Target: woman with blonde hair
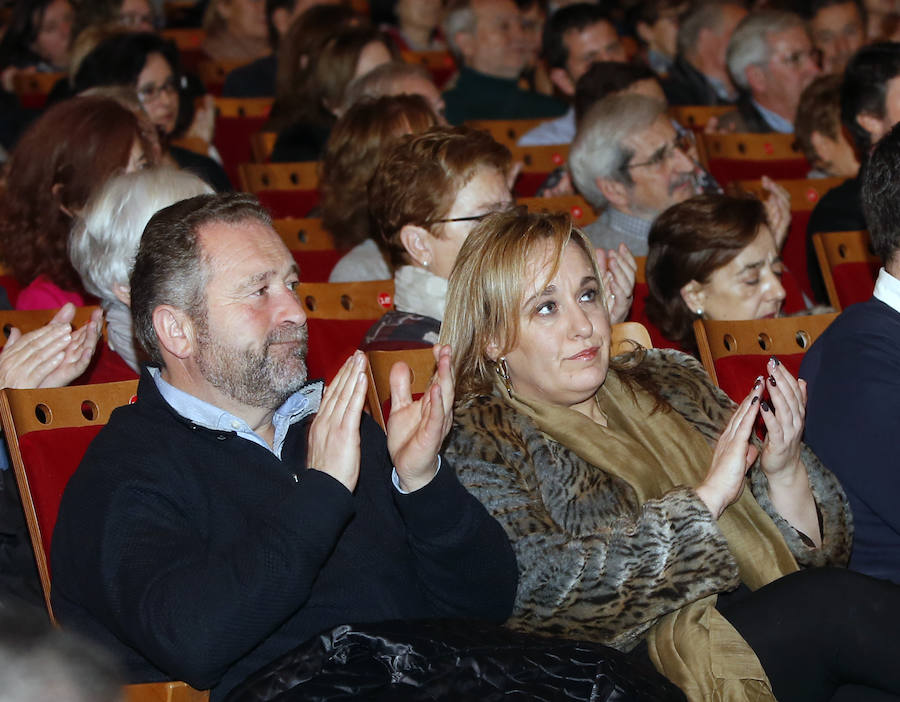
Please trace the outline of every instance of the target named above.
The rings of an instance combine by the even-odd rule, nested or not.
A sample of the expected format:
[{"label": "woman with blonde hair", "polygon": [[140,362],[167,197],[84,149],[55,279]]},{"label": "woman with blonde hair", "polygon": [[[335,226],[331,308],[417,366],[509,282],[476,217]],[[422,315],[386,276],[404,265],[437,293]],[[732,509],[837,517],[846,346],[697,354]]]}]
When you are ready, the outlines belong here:
[{"label": "woman with blonde hair", "polygon": [[[900,587],[828,565],[846,565],[852,534],[848,504],[838,481],[801,442],[806,389],[773,357],[739,406],[714,387],[697,361],[675,350],[638,350],[610,359],[610,327],[601,276],[588,239],[562,214],[497,213],[485,219],[463,244],[451,277],[440,343],[453,345],[457,408],[444,454],[466,486],[504,527],[517,555],[519,582],[510,627],[601,642],[643,657],[644,646],[658,669],[684,690],[690,700],[841,700],[899,699],[900,683],[893,643],[900,620]],[[758,415],[768,431],[762,443],[750,438]]]}]

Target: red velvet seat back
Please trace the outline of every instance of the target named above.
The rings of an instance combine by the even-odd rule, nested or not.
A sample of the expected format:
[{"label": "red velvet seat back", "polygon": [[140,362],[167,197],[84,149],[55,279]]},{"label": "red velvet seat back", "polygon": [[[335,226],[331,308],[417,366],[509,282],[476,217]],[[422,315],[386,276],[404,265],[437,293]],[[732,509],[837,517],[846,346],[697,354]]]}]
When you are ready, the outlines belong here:
[{"label": "red velvet seat back", "polygon": [[328,384],[346,360],[361,344],[367,332],[377,319],[360,319],[342,320],[315,318],[309,318],[307,322],[308,326],[308,344],[307,365],[309,378],[324,378]]},{"label": "red velvet seat back", "polygon": [[[715,368],[719,387],[736,402],[740,403],[750,391],[757,377],[761,375],[767,375],[766,366],[769,356],[764,354],[755,355],[737,355],[724,357],[715,361]],[[797,378],[804,353],[779,355],[778,359],[793,376]]]},{"label": "red velvet seat back", "polygon": [[807,270],[806,229],[811,214],[809,210],[791,211],[791,222],[788,235],[782,249],[782,259],[785,265],[792,273],[801,290],[812,300],[814,298],[808,276]]},{"label": "red velvet seat back", "polygon": [[0,275],[0,285],[5,290],[11,306],[15,308],[16,303],[21,287],[14,276],[7,274],[5,275]]},{"label": "red velvet seat back", "polygon": [[800,285],[794,274],[793,270],[786,267],[781,281],[785,292],[785,298],[782,310],[784,315],[790,315],[804,310],[807,308]]},{"label": "red velvet seat back", "polygon": [[838,264],[832,270],[832,276],[841,307],[845,309],[850,305],[868,300],[872,295],[879,270],[881,266],[880,262],[858,261]]},{"label": "red velvet seat back", "polygon": [[519,176],[514,185],[514,194],[516,198],[529,197],[534,197],[540,187],[549,176],[549,172],[522,172]]},{"label": "red velvet seat back", "polygon": [[327,282],[332,270],[345,252],[334,249],[325,249],[321,250],[292,250],[291,252],[300,270],[300,279],[305,282]]},{"label": "red velvet seat back", "polygon": [[233,186],[237,187],[240,182],[238,167],[241,163],[252,162],[251,135],[261,130],[268,119],[266,116],[252,117],[247,116],[235,117],[229,117],[217,116],[216,121],[214,143],[222,158],[224,168]]},{"label": "red velvet seat back", "polygon": [[261,190],[254,193],[260,202],[271,214],[273,218],[277,219],[294,217],[299,218],[305,218],[319,203],[320,195],[318,190],[284,189],[274,190]]},{"label": "red velvet seat back", "polygon": [[79,464],[90,443],[101,429],[102,425],[71,427],[29,432],[19,437],[19,445],[24,464],[27,468],[28,481],[40,529],[45,554],[49,557],[52,536],[63,491]]},{"label": "red velvet seat back", "polygon": [[804,179],[810,168],[809,164],[804,158],[751,160],[709,157],[708,169],[715,179],[723,186],[731,181],[740,180],[751,180],[760,178],[765,175],[775,179]]}]

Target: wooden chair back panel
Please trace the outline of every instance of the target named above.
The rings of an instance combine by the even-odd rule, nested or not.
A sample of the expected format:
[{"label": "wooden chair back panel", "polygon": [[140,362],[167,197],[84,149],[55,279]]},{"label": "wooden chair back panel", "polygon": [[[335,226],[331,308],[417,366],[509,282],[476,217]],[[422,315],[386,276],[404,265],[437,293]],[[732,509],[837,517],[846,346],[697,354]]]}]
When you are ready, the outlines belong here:
[{"label": "wooden chair back panel", "polygon": [[[811,212],[825,193],[844,182],[845,178],[828,178],[812,179],[801,178],[797,179],[777,179],[777,184],[786,189],[791,197],[791,211],[806,211]],[[758,179],[738,181],[738,187],[763,199],[768,196],[762,185],[762,181]]]},{"label": "wooden chair back panel", "polygon": [[39,110],[45,106],[48,95],[59,80],[66,77],[66,73],[24,72],[17,72],[13,79],[13,88],[23,108]]},{"label": "wooden chair back panel", "polygon": [[[59,309],[50,309],[48,310],[0,310],[0,348],[4,345],[12,328],[16,327],[24,334],[37,329],[49,323]],[[90,321],[91,316],[99,307],[95,305],[76,308],[72,324],[73,328],[78,328]]]},{"label": "wooden chair back panel", "polygon": [[579,227],[583,227],[595,221],[597,216],[594,210],[581,195],[577,195],[541,198],[537,197],[518,198],[517,203],[526,206],[531,212],[568,212],[572,217],[574,224]]},{"label": "wooden chair back panel", "polygon": [[242,60],[236,61],[217,61],[212,59],[200,61],[197,67],[197,72],[199,77],[206,87],[209,93],[215,96],[220,96],[223,88],[226,77],[230,72],[247,64],[247,62]]},{"label": "wooden chair back panel", "polygon": [[765,373],[765,363],[769,356],[776,355],[789,371],[796,376],[803,355],[830,323],[837,317],[836,313],[768,319],[733,321],[695,320],[694,332],[702,362],[714,383],[725,391],[735,402],[740,402],[750,389],[756,377]]},{"label": "wooden chair back panel", "polygon": [[537,146],[514,146],[510,148],[512,154],[513,162],[519,162],[523,164],[522,173],[548,173],[565,164],[568,158],[570,145],[563,144],[561,145]]},{"label": "wooden chair back panel", "polygon": [[725,114],[734,110],[733,105],[720,105],[716,106],[700,105],[695,105],[691,106],[670,106],[668,110],[669,116],[685,127],[697,131],[702,131],[706,126],[712,117],[720,117]]},{"label": "wooden chair back panel", "polygon": [[868,234],[865,230],[855,231],[817,233],[813,235],[813,244],[824,281],[830,304],[837,310],[841,310],[850,305],[867,300],[872,294],[879,270],[882,264],[881,259],[872,250]]},{"label": "wooden chair back panel", "polygon": [[333,239],[330,233],[325,229],[321,218],[282,218],[273,220],[273,226],[290,251],[311,250],[331,250],[335,248]]},{"label": "wooden chair back panel", "polygon": [[468,121],[464,124],[471,128],[486,131],[498,142],[510,148],[516,147],[520,138],[526,133],[546,121],[546,119],[511,119],[509,120],[476,120]]},{"label": "wooden chair back panel", "polygon": [[752,134],[741,133],[731,134],[710,134],[700,133],[699,136],[710,172],[722,185],[735,180],[758,179],[764,174],[776,179],[804,179],[810,166],[796,144],[793,135],[776,133]]},{"label": "wooden chair back panel", "polygon": [[270,112],[274,99],[269,97],[251,98],[239,98],[217,97],[215,99],[216,110],[219,117],[231,118],[245,118],[262,117],[267,118]]},{"label": "wooden chair back panel", "polygon": [[297,162],[295,163],[244,163],[240,165],[240,180],[242,189],[247,192],[256,193],[269,190],[316,190],[319,183],[318,162]]},{"label": "wooden chair back panel", "polygon": [[402,58],[405,62],[422,65],[430,73],[435,84],[438,89],[443,89],[445,85],[456,72],[456,64],[451,54],[446,51],[412,51],[406,50],[401,52]]},{"label": "wooden chair back panel", "polygon": [[133,684],[124,686],[125,702],[207,702],[209,698],[209,692],[196,690],[185,683],[180,681],[171,681],[155,683]]}]

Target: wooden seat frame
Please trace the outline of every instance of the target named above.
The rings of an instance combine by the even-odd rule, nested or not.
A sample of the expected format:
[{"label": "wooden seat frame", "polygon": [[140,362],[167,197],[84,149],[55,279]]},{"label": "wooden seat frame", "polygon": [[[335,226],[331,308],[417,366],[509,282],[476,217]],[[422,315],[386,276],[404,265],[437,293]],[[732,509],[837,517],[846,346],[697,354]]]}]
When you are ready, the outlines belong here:
[{"label": "wooden seat frame", "polygon": [[881,263],[881,259],[871,252],[868,233],[864,230],[836,232],[818,232],[813,235],[813,244],[831,307],[840,312],[842,308],[833,275],[833,269],[838,265],[844,263],[869,262]]}]

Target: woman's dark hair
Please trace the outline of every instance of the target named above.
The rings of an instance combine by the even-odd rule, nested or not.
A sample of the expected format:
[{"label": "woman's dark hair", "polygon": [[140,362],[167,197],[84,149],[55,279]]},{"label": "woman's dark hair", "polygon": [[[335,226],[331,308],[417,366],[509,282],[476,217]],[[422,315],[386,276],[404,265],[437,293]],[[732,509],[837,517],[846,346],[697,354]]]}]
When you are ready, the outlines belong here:
[{"label": "woman's dark hair", "polygon": [[135,88],[139,77],[150,55],[156,53],[161,55],[168,62],[179,88],[179,103],[178,118],[172,135],[160,135],[164,138],[171,138],[178,135],[191,124],[194,115],[193,100],[195,95],[184,88],[178,50],[175,44],[152,33],[119,33],[104,40],[84,58],[74,78],[74,92],[79,93],[89,88],[114,85]]},{"label": "woman's dark hair", "polygon": [[[345,90],[354,77],[360,54],[367,45],[374,42],[381,42],[392,52],[391,45],[379,31],[368,26],[346,26],[337,33],[331,32],[329,37],[314,51],[299,53],[296,48],[288,49],[293,30],[283,44],[286,50],[281,54],[276,86],[277,92],[268,129],[279,131],[290,125],[301,123],[329,127],[335,123],[334,109],[342,104]],[[293,64],[286,63],[292,59],[297,62]]]},{"label": "woman's dark hair", "polygon": [[13,66],[22,68],[39,64],[46,60],[31,49],[31,45],[36,41],[47,7],[55,0],[18,0],[13,10],[0,44],[0,68]]},{"label": "woman's dark hair", "polygon": [[114,100],[96,97],[79,97],[59,103],[49,109],[24,133],[12,153],[8,165],[6,191],[0,203],[0,257],[21,285],[29,285],[37,276],[44,275],[65,290],[82,291],[81,281],[68,259],[68,235],[72,222],[71,215],[83,208],[91,195],[111,176],[127,166],[134,143],[138,141],[152,161],[152,149],[137,115]]},{"label": "woman's dark hair", "polygon": [[755,197],[739,197],[711,194],[697,196],[670,207],[657,217],[649,234],[649,249],[646,264],[646,276],[649,292],[646,304],[646,316],[668,339],[680,342],[687,348],[694,348],[692,324],[697,314],[689,309],[681,294],[681,288],[692,281],[706,283],[713,272],[726,265],[754,240],[761,226],[767,223],[764,204]]},{"label": "woman's dark hair", "polygon": [[385,150],[403,135],[420,133],[437,124],[437,118],[425,99],[418,95],[397,95],[374,99],[364,98],[352,106],[337,122],[331,133],[322,157],[320,184],[323,223],[330,232],[339,248],[348,249],[372,237],[367,188],[368,183]]}]

